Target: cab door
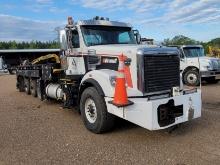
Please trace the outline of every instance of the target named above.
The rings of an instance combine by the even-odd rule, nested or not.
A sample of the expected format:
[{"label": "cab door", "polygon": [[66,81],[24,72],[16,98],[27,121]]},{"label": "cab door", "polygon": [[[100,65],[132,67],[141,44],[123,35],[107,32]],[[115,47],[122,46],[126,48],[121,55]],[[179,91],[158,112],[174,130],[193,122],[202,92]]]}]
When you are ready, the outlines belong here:
[{"label": "cab door", "polygon": [[67,61],[67,66],[68,66],[65,72],[66,72],[66,75],[82,75],[86,73],[85,64],[84,59],[81,52],[80,53],[81,47],[79,33],[76,27],[72,30],[67,32],[67,36],[68,50],[66,53]]},{"label": "cab door", "polygon": [[180,49],[180,70],[183,71],[184,71],[187,66],[187,60],[184,54],[182,49]]}]

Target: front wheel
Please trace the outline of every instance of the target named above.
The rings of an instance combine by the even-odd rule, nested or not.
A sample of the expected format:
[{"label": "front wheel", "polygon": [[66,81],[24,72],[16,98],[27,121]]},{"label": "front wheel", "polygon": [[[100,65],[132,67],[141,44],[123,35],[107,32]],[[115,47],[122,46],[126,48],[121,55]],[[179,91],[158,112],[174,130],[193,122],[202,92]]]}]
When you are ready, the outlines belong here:
[{"label": "front wheel", "polygon": [[200,79],[199,72],[196,70],[190,70],[186,72],[183,77],[184,79],[185,84],[191,86],[198,86],[200,83]]},{"label": "front wheel", "polygon": [[94,133],[102,133],[108,131],[113,127],[114,123],[114,116],[108,113],[104,99],[98,92],[94,87],[90,87],[86,89],[83,92],[81,96],[80,105],[80,110],[83,121],[87,129],[93,132]]},{"label": "front wheel", "polygon": [[24,92],[25,91],[25,87],[24,78],[22,77],[18,77],[18,81],[17,79],[18,83],[17,81],[17,87],[19,91],[20,92]]}]

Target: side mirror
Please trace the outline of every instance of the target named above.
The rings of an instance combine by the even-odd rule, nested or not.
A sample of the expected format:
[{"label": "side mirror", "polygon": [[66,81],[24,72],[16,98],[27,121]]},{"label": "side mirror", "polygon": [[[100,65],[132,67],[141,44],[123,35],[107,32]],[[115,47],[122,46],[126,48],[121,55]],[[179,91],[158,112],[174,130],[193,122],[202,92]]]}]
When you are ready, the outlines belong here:
[{"label": "side mirror", "polygon": [[60,34],[60,44],[61,50],[67,50],[67,40],[66,31],[65,30],[61,30],[59,34]]},{"label": "side mirror", "polygon": [[88,62],[87,60],[88,64],[88,69],[91,70],[95,70],[96,68],[96,66],[101,64],[101,60],[100,56],[97,56],[96,51],[97,50],[89,49],[88,52]]},{"label": "side mirror", "polygon": [[134,35],[136,39],[137,44],[141,44],[141,36],[138,30],[133,30]]}]

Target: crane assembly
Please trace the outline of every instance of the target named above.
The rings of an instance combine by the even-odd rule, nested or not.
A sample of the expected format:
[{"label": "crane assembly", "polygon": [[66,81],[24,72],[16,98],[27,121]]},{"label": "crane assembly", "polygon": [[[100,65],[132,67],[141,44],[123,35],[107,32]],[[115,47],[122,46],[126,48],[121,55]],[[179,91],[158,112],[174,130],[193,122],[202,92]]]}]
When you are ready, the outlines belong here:
[{"label": "crane assembly", "polygon": [[209,47],[208,51],[209,49],[209,54],[211,57],[215,57],[220,58],[220,48],[209,46],[208,49]]}]

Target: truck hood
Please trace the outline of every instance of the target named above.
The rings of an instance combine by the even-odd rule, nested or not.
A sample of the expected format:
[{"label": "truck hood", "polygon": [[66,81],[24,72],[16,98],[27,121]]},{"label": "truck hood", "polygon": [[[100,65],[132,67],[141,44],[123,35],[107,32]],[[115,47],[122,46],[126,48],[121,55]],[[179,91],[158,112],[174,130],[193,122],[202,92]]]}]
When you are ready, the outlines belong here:
[{"label": "truck hood", "polygon": [[133,88],[132,88],[135,92],[135,94],[128,94],[131,96],[136,96],[140,91],[136,89],[138,88],[137,85],[138,80],[137,73],[137,51],[140,49],[144,48],[148,48],[148,46],[146,45],[142,45],[126,44],[120,44],[116,45],[114,44],[112,45],[102,45],[92,46],[88,47],[88,50],[96,50],[96,54],[102,56],[102,55],[111,56],[118,56],[122,54],[122,53],[129,58],[131,58],[131,65],[129,66],[131,74],[131,79],[133,83]]},{"label": "truck hood", "polygon": [[205,56],[203,57],[199,57],[200,60],[220,60],[218,58]]},{"label": "truck hood", "polygon": [[[203,56],[205,57],[199,57],[199,61],[202,62],[210,62],[208,61],[212,62],[213,61],[218,61],[216,62],[220,61],[220,59],[219,58],[211,57]],[[192,57],[194,58],[187,58],[188,61],[196,61],[194,62],[198,61],[198,58],[197,57]]]},{"label": "truck hood", "polygon": [[[207,66],[209,66],[209,69],[212,70],[220,70],[220,60],[219,58],[211,57],[203,56],[205,57],[199,57],[200,68],[202,71],[205,70],[203,71],[207,70]],[[196,58],[188,58],[187,60],[189,64],[194,64],[198,63],[198,58],[194,57]]]}]

